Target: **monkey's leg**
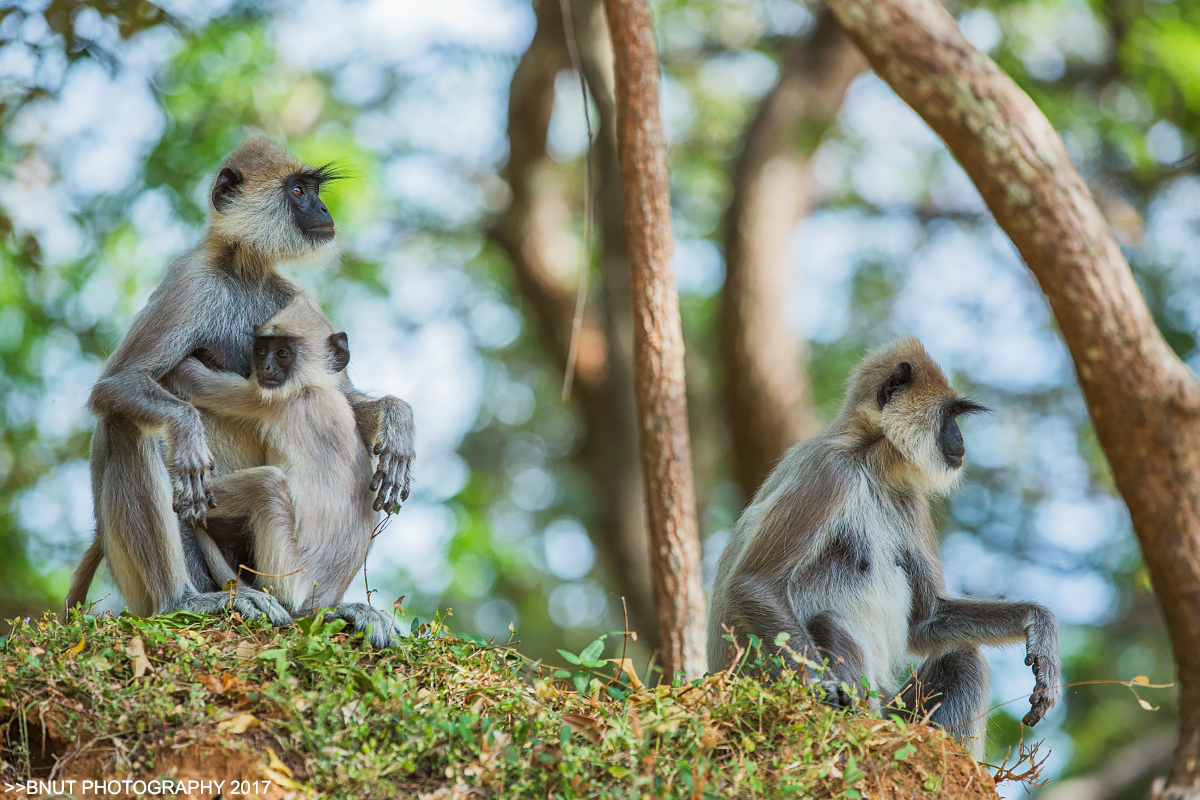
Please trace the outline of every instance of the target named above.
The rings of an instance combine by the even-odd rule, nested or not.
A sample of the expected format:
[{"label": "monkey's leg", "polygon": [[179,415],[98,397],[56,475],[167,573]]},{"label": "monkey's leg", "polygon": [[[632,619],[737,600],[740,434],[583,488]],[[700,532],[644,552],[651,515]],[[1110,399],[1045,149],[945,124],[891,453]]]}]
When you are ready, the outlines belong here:
[{"label": "monkey's leg", "polygon": [[825,659],[828,668],[821,678],[821,685],[825,689],[827,698],[837,697],[837,705],[848,707],[854,695],[864,693],[862,679],[867,670],[864,652],[852,625],[843,615],[833,611],[824,611],[809,620],[807,627],[817,649],[817,660]]},{"label": "monkey's leg", "polygon": [[[215,477],[210,484],[218,505],[207,514],[214,519],[245,518],[254,541],[255,552],[260,553],[265,543],[294,542],[294,514],[285,476],[279,468],[266,466],[247,469]],[[285,605],[289,599],[284,593],[279,599],[240,583],[233,599],[234,608],[244,616],[253,618],[265,613],[274,625],[280,626],[292,624],[292,615]],[[215,575],[224,583],[238,577],[225,560],[222,551],[207,533],[201,533],[199,539]],[[230,601],[230,592],[220,592],[210,595],[198,595],[209,609],[201,613],[214,613],[228,606]],[[263,572],[274,573],[275,563],[266,563],[259,556],[255,561],[264,567]],[[283,572],[293,571],[300,566],[299,556],[293,553],[287,564],[295,565]],[[282,579],[266,579],[268,585],[279,586]]]},{"label": "monkey's leg", "polygon": [[[736,632],[743,636],[748,633],[760,637],[765,655],[779,655],[786,666],[794,664],[792,653],[818,664],[824,659],[809,627],[799,620],[787,600],[786,578],[781,581],[749,576],[743,578],[729,590],[730,606]],[[852,702],[851,694],[841,688],[842,679],[835,674],[805,667],[811,682],[822,687],[826,702],[836,706],[848,707]],[[837,649],[843,639],[836,632],[843,628],[840,615],[828,612],[814,618],[818,631],[824,636],[830,649]],[[861,661],[861,650],[857,651],[857,660],[849,647],[845,653],[837,653],[840,667],[853,660]],[[780,667],[777,661],[768,667],[772,678],[779,677]],[[788,639],[780,648],[774,644],[779,633],[788,633]]]},{"label": "monkey's leg", "polygon": [[922,720],[931,708],[930,721],[948,731],[979,760],[984,756],[987,714],[990,680],[989,670],[979,648],[961,648],[951,650],[926,660],[890,703],[901,708],[900,715],[909,720]]},{"label": "monkey's leg", "polygon": [[172,510],[172,485],[156,441],[144,435],[137,425],[120,415],[99,419],[93,438],[92,466],[99,491],[95,503],[97,528],[114,582],[132,612],[144,617],[181,607],[184,598],[196,593],[188,574],[176,515]]}]

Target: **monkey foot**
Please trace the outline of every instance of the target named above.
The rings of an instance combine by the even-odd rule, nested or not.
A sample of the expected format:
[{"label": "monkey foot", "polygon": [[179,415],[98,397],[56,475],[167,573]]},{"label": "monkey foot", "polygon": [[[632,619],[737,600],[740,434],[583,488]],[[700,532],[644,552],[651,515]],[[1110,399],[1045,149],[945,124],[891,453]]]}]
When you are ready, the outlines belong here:
[{"label": "monkey foot", "polygon": [[185,598],[178,604],[178,609],[204,614],[219,614],[230,606],[242,616],[253,621],[265,615],[272,624],[278,627],[290,625],[293,621],[291,614],[274,598],[264,592],[242,587],[231,599],[230,592],[221,592],[197,594]]},{"label": "monkey foot", "polygon": [[363,633],[373,647],[382,649],[399,644],[400,635],[393,623],[392,618],[377,609],[362,603],[341,603],[326,615],[326,620],[342,619],[349,623],[358,631]]},{"label": "monkey foot", "polygon": [[822,700],[833,707],[847,709],[852,707],[854,702],[854,695],[846,689],[842,682],[834,679],[823,679],[815,682],[815,686],[819,686],[823,694]]}]

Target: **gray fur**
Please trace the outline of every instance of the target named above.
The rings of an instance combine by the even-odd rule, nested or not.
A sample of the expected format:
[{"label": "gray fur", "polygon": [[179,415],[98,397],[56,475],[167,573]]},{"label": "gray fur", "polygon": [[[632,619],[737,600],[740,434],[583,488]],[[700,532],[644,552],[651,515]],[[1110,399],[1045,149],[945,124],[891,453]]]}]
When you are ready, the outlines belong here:
[{"label": "gray fur", "polygon": [[882,697],[912,695],[912,686],[899,687],[898,675],[912,655],[929,657],[916,675],[937,690],[942,705],[932,718],[981,754],[987,698],[987,668],[978,651],[980,645],[1024,641],[1036,679],[1025,724],[1035,725],[1058,699],[1060,674],[1055,617],[1036,603],[946,597],[929,498],[950,492],[961,477],[961,461],[942,444],[950,408],[962,413],[980,409],[951,390],[941,371],[915,339],[905,339],[867,355],[853,373],[842,410],[825,432],[790,449],[740,517],[719,563],[710,604],[707,663],[713,672],[727,667],[729,647],[723,637],[728,626],[743,646],[750,633],[770,647],[780,631],[789,633],[789,649],[815,651],[831,664],[828,672],[809,671],[815,682],[856,685],[863,676]]},{"label": "gray fur", "polygon": [[[257,372],[248,381],[232,374],[212,372],[194,358],[185,359],[170,376],[200,409],[248,423],[254,430],[269,464],[216,477],[211,483],[218,502],[211,514],[247,519],[244,529],[258,574],[247,573],[254,586],[268,590],[296,617],[338,604],[355,574],[362,568],[371,545],[376,520],[368,485],[372,478],[372,461],[360,443],[358,420],[339,386],[338,374],[330,372],[325,349],[333,330],[315,302],[301,291],[287,307],[264,323],[257,333],[289,338],[295,359],[283,385],[270,390],[260,387]],[[356,604],[338,605],[338,614],[364,632],[373,625],[372,642],[388,645],[390,626]],[[210,569],[217,575],[227,566],[223,552],[202,532],[199,536],[206,545]]]},{"label": "gray fur", "polygon": [[[284,150],[266,139],[250,139],[222,165],[236,168],[244,175],[244,203],[236,201],[224,215],[211,208],[204,241],[171,265],[104,369],[88,403],[98,419],[92,443],[91,466],[97,537],[75,574],[65,608],[83,603],[98,564],[97,544],[129,609],[144,616],[180,609],[217,609],[229,606],[229,591],[220,591],[204,560],[204,549],[193,529],[202,529],[212,504],[211,477],[265,462],[244,426],[200,411],[158,381],[191,353],[201,353],[217,368],[248,377],[252,330],[288,304],[298,287],[275,270],[279,262],[304,256],[336,256],[331,245],[319,246],[293,231],[294,223],[282,204],[263,201],[294,170],[304,169]],[[362,413],[379,422],[358,427],[366,448],[385,447],[390,459],[380,464],[379,495],[391,499],[395,485],[406,486],[414,451],[410,409],[406,421],[395,414]],[[256,616],[260,611],[279,624],[290,618],[276,600],[247,587],[233,604]],[[341,390],[354,407],[374,402],[352,388],[346,380]],[[387,405],[408,410],[404,402],[389,397]]]},{"label": "gray fur", "polygon": [[399,644],[400,636],[392,618],[378,609],[363,603],[340,603],[330,612],[326,614],[326,620],[341,619],[345,620],[357,630],[362,631],[372,646],[381,649]]},{"label": "gray fur", "polygon": [[892,701],[891,708],[898,709],[901,716],[910,721],[921,720],[928,714],[931,722],[949,731],[968,746],[977,760],[984,758],[986,731],[986,715],[989,696],[990,678],[987,664],[977,646],[952,649],[929,658],[919,667]]}]

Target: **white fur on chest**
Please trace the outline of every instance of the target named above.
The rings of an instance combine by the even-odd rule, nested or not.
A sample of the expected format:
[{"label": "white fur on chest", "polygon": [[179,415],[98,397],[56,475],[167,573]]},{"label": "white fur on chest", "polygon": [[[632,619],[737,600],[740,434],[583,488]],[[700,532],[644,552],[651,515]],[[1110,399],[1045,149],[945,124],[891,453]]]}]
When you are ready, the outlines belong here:
[{"label": "white fur on chest", "polygon": [[[909,534],[895,529],[896,511],[889,506],[883,508],[873,499],[845,506],[827,522],[825,540],[831,544],[838,531],[853,531],[862,550],[859,554],[870,564],[865,574],[842,576],[832,575],[795,586],[794,601],[804,598],[803,606],[795,609],[798,617],[806,624],[816,615],[824,611],[836,611],[848,622],[866,660],[865,675],[885,703],[899,688],[898,676],[908,657],[908,627],[912,596],[908,578],[900,563],[904,544]],[[863,491],[851,496],[870,499],[871,493]]]}]

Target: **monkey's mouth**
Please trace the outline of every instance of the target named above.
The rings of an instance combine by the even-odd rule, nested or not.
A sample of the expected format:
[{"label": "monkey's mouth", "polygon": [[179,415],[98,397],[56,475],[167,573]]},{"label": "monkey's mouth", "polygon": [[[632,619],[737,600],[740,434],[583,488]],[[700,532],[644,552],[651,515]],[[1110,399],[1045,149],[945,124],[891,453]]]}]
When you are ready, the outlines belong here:
[{"label": "monkey's mouth", "polygon": [[334,225],[320,225],[307,228],[304,231],[312,238],[319,241],[326,241],[333,238],[336,232]]},{"label": "monkey's mouth", "polygon": [[963,456],[944,453],[944,458],[946,462],[951,468],[956,469],[961,468],[964,461]]},{"label": "monkey's mouth", "polygon": [[280,387],[283,383],[282,379],[263,376],[260,376],[258,382],[261,388],[268,389],[275,389]]}]

